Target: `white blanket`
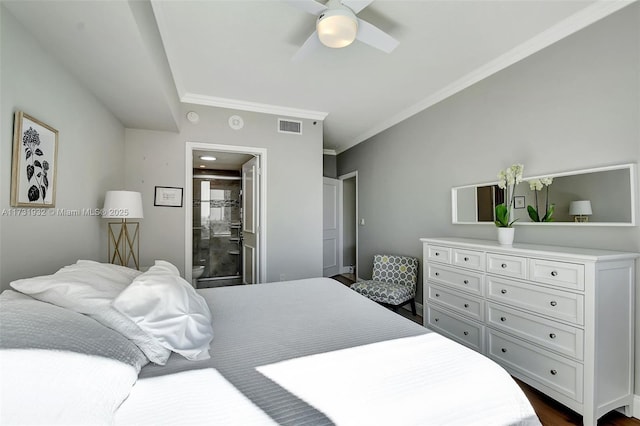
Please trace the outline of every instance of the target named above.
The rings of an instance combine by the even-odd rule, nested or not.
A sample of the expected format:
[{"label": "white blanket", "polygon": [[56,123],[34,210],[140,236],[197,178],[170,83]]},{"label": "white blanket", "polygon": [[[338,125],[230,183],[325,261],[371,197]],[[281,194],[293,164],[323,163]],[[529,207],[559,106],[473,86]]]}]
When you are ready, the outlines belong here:
[{"label": "white blanket", "polygon": [[536,414],[522,391],[505,370],[484,356],[434,333],[388,341],[305,357],[258,367],[260,372],[322,412],[338,425],[465,425],[540,425]]},{"label": "white blanket", "polygon": [[275,422],[234,387],[217,371],[210,368],[193,370],[180,373],[139,380],[133,388],[128,399],[124,402],[116,414],[116,425],[156,426],[195,425],[275,425]]},{"label": "white blanket", "polygon": [[6,349],[0,351],[0,425],[99,425],[112,424],[115,411],[128,394],[137,377],[137,372],[132,366],[112,359],[91,355],[62,351],[34,349]]}]

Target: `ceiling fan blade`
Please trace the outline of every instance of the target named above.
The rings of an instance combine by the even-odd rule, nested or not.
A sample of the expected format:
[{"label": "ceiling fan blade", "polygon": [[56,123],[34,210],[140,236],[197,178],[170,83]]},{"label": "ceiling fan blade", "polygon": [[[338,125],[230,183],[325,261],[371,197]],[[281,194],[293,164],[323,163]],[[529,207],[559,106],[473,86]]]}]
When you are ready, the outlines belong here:
[{"label": "ceiling fan blade", "polygon": [[318,37],[317,31],[314,31],[292,58],[292,62],[300,62],[312,52],[320,47],[321,43]]},{"label": "ceiling fan blade", "polygon": [[399,41],[375,26],[359,18],[358,19],[358,29],[356,38],[362,42],[387,53],[391,52],[399,45]]},{"label": "ceiling fan blade", "polygon": [[355,13],[353,14],[357,14],[362,10],[372,3],[375,0],[342,0],[342,4],[350,9]]},{"label": "ceiling fan blade", "polygon": [[284,0],[290,5],[313,15],[317,16],[322,12],[328,8],[325,5],[314,0]]}]

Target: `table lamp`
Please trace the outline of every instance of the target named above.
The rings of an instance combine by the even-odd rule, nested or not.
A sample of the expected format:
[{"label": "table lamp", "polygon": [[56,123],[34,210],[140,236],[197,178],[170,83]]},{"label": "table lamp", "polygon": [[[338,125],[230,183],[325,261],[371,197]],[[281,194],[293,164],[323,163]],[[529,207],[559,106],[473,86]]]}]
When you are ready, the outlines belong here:
[{"label": "table lamp", "polygon": [[108,222],[108,251],[110,263],[125,266],[129,266],[130,261],[133,261],[135,268],[139,270],[139,222],[131,222],[130,219],[134,219],[143,218],[142,198],[140,192],[126,191],[107,191],[105,199],[102,217],[108,219],[120,219],[120,222]]}]

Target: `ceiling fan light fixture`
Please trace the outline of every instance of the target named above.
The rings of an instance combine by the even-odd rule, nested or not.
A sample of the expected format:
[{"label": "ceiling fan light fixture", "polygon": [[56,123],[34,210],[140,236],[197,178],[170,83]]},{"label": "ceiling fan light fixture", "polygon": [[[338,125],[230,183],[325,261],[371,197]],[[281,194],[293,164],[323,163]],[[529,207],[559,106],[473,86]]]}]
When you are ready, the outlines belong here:
[{"label": "ceiling fan light fixture", "polygon": [[322,44],[331,48],[341,48],[350,45],[356,38],[358,26],[356,17],[353,13],[345,9],[332,9],[324,12],[318,18],[316,26],[318,36]]}]

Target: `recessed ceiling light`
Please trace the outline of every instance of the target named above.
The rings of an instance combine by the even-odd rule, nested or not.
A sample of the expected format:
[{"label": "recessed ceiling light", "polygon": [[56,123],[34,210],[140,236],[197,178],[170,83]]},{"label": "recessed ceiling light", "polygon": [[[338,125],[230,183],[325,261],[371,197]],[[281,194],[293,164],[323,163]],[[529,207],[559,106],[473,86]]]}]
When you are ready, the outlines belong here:
[{"label": "recessed ceiling light", "polygon": [[212,156],[200,156],[199,158],[204,161],[215,161],[216,159],[216,157]]},{"label": "recessed ceiling light", "polygon": [[192,123],[194,123],[194,124],[199,122],[199,116],[196,112],[192,111],[189,111],[186,115],[187,119]]}]

